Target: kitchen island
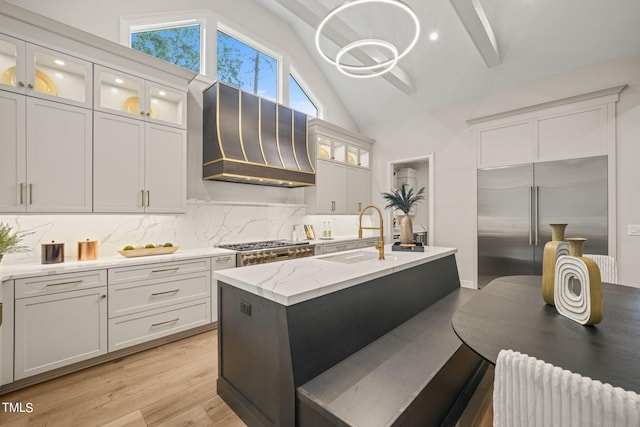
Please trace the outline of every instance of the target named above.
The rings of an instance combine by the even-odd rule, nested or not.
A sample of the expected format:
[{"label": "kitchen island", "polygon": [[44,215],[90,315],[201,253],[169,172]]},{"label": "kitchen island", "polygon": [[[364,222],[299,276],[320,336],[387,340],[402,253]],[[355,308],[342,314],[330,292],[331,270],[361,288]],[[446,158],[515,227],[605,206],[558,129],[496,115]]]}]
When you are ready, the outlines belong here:
[{"label": "kitchen island", "polygon": [[[378,260],[378,251],[372,248],[216,272],[214,277],[218,282],[219,314],[219,367],[218,394],[250,425],[276,425],[281,426],[306,425],[300,417],[301,412],[309,415],[310,410],[301,410],[300,387],[314,379],[452,293],[461,291],[455,258],[456,249],[426,246],[425,252],[392,252],[390,246],[386,246],[385,260]],[[457,384],[447,392],[439,391],[455,400],[480,361],[476,356],[464,354],[455,358],[455,372],[464,372]],[[454,354],[461,343],[457,339]]]}]

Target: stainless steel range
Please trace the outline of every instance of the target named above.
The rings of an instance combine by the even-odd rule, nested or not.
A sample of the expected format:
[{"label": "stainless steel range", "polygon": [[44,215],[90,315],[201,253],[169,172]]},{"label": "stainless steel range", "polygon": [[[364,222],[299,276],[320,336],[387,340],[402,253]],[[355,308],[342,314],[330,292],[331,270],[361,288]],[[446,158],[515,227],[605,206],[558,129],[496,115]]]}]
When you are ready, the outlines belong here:
[{"label": "stainless steel range", "polygon": [[307,242],[297,242],[285,240],[275,240],[271,241],[251,242],[244,243],[219,245],[218,247],[237,251],[236,258],[236,266],[239,267],[258,264],[280,261],[297,258],[312,256],[314,255],[314,247]]}]

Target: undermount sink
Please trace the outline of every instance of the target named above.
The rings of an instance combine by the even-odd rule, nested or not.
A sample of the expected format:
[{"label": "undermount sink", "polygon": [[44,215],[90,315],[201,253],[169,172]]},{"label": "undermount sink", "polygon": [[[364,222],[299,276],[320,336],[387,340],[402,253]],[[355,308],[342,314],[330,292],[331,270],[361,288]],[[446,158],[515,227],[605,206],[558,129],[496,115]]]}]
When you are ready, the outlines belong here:
[{"label": "undermount sink", "polygon": [[335,262],[345,263],[348,264],[357,263],[370,260],[377,259],[379,255],[377,252],[361,251],[355,252],[340,253],[328,256],[320,257],[318,259]]}]

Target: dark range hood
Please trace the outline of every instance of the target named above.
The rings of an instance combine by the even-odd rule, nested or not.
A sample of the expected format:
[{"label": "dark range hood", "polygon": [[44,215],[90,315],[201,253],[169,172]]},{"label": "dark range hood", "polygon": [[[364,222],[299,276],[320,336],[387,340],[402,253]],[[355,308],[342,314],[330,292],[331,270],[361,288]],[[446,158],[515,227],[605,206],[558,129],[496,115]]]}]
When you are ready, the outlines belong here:
[{"label": "dark range hood", "polygon": [[250,94],[228,85],[217,82],[203,92],[203,179],[285,187],[291,188],[315,185],[315,172],[312,165],[308,148],[308,128],[306,115],[281,105]]}]

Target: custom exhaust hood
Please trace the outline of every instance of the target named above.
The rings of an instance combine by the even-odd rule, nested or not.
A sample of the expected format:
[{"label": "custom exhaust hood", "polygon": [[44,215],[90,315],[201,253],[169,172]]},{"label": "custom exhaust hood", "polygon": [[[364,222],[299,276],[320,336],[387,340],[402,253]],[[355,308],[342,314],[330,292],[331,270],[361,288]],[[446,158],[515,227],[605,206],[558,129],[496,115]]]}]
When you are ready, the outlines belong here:
[{"label": "custom exhaust hood", "polygon": [[315,174],[309,153],[307,115],[258,97],[217,81],[203,92],[203,179],[294,188],[315,185]]}]

